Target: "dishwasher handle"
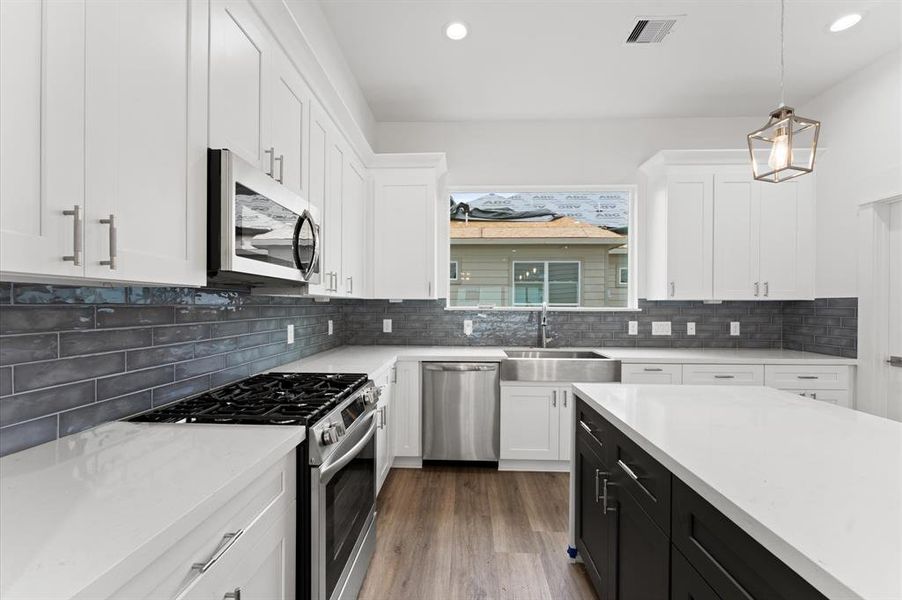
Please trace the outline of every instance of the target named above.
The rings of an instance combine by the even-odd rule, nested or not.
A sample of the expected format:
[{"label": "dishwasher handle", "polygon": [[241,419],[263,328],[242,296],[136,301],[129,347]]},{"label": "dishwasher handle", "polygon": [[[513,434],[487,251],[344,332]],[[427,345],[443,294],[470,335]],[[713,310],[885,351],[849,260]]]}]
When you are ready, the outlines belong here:
[{"label": "dishwasher handle", "polygon": [[475,363],[439,364],[427,363],[422,367],[426,370],[431,371],[458,372],[479,372],[496,371],[499,365],[493,363],[483,364]]}]

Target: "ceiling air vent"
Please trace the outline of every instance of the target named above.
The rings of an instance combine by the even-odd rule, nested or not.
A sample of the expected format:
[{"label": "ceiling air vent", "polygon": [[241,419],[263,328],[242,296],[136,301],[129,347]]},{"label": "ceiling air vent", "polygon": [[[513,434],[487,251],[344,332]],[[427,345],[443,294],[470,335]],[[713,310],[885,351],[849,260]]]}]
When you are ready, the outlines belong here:
[{"label": "ceiling air vent", "polygon": [[647,18],[641,17],[636,19],[636,22],[626,41],[627,44],[650,44],[661,43],[663,40],[672,30],[677,21],[676,17],[651,17]]}]

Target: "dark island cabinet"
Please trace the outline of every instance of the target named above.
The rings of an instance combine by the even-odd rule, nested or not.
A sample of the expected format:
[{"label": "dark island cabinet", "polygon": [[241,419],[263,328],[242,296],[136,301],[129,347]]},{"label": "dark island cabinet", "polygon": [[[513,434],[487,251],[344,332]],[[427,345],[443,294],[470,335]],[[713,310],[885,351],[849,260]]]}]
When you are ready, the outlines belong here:
[{"label": "dark island cabinet", "polygon": [[826,600],[821,593],[700,496],[577,396],[576,412],[575,495],[576,546],[601,600]]}]

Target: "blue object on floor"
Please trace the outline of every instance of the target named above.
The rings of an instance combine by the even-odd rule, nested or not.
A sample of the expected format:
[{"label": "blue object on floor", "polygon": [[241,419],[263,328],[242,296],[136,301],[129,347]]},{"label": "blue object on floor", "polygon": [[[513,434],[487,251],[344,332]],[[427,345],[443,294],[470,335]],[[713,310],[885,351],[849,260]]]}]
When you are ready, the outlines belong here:
[{"label": "blue object on floor", "polygon": [[568,546],[567,552],[568,556],[572,559],[575,559],[577,556],[577,549],[571,546]]}]

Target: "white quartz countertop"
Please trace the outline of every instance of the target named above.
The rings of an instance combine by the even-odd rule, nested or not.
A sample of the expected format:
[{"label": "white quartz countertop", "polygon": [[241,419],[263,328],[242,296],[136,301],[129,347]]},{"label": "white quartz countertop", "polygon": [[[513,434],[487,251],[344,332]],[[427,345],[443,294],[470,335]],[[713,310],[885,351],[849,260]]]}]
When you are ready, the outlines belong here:
[{"label": "white quartz countertop", "polygon": [[[503,347],[457,346],[342,346],[275,368],[273,372],[316,372],[365,373],[371,376],[387,368],[396,360],[427,361],[499,361],[507,358]],[[577,350],[593,350],[626,363],[656,362],[660,363],[757,364],[793,364],[856,365],[856,360],[814,353],[788,350],[726,349],[714,349],[694,350],[689,349],[585,348],[567,348]]]},{"label": "white quartz countertop", "polygon": [[575,384],[575,392],[667,468],[828,597],[885,600],[902,598],[902,423],[767,388],[731,386],[727,387],[601,384]]},{"label": "white quartz countertop", "polygon": [[175,425],[114,422],[0,458],[0,594],[5,599],[49,599],[77,597],[102,578],[127,581],[174,543],[303,440],[304,427],[241,425]]}]

